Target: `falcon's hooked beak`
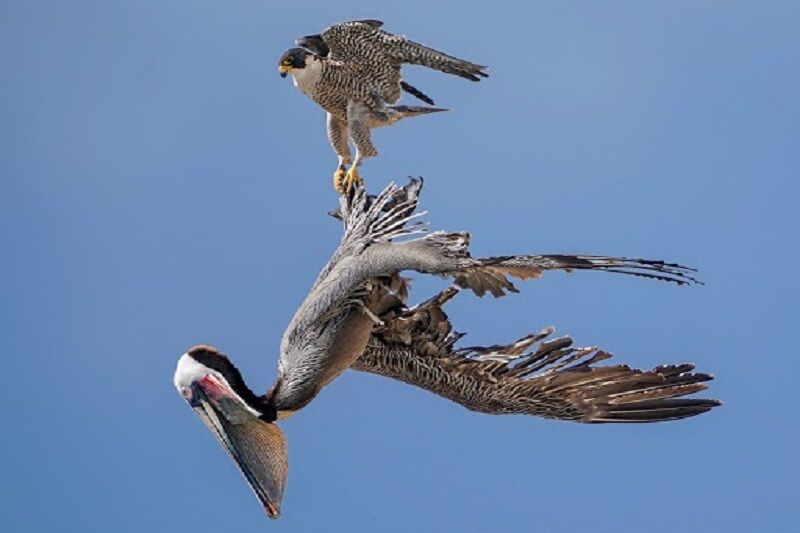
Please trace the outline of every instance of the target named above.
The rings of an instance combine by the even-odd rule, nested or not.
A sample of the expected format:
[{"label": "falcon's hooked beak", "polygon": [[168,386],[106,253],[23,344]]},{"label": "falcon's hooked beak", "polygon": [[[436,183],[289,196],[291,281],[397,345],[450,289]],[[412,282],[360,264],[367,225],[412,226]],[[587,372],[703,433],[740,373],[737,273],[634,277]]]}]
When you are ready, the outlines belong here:
[{"label": "falcon's hooked beak", "polygon": [[287,454],[285,438],[281,430],[274,424],[265,421],[258,417],[227,384],[225,380],[209,374],[191,384],[191,396],[186,399],[193,409],[212,432],[236,464],[261,502],[269,518],[278,518],[287,472]]},{"label": "falcon's hooked beak", "polygon": [[287,78],[286,77],[291,71],[293,67],[290,65],[280,65],[278,68],[280,76],[283,78]]}]

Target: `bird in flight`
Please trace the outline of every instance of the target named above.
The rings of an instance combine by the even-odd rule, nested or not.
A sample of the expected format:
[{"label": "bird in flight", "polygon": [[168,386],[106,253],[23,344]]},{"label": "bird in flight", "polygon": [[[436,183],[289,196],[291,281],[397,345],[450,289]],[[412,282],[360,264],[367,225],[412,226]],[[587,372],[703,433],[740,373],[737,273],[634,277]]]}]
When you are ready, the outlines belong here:
[{"label": "bird in flight", "polygon": [[[469,233],[427,232],[415,213],[422,181],[414,178],[406,187],[389,186],[374,199],[360,186],[341,196],[338,216],[343,222],[345,235],[286,329],[280,345],[277,379],[265,395],[255,394],[245,383],[238,369],[219,350],[207,345],[194,346],[179,358],[173,383],[234,460],[270,517],[278,518],[288,467],[286,440],[276,422],[305,407],[320,390],[348,368],[393,378],[432,392],[478,412],[494,414],[523,414],[587,423],[668,421],[699,415],[720,404],[716,400],[683,398],[706,388],[713,375],[693,372],[693,364],[664,365],[645,371],[623,365],[597,366],[612,354],[595,348],[575,347],[569,337],[550,338],[554,330],[548,328],[503,346],[455,348],[461,335],[455,332],[442,306],[464,288],[480,296],[489,293],[497,297],[518,291],[509,278],[530,279],[550,270],[599,270],[685,284],[696,283],[689,268],[660,261],[583,255],[529,255],[474,258],[468,253]],[[407,306],[407,281],[398,274],[406,270],[452,278],[454,285],[418,306]]]},{"label": "bird in flight", "polygon": [[[371,128],[391,125],[404,118],[445,111],[441,108],[418,106],[395,105],[404,91],[431,105],[434,101],[419,90],[402,80],[401,67],[405,64],[421,65],[473,81],[487,77],[484,66],[469,62],[408,40],[404,36],[392,34],[380,29],[383,23],[376,20],[358,20],[330,26],[320,34],[303,37],[296,40],[298,47],[287,50],[280,59],[278,67],[281,77],[292,75],[295,86],[319,105],[327,112],[327,132],[330,143],[338,158],[338,165],[333,178],[335,190],[342,192],[362,182],[358,169],[364,159],[377,156],[378,152],[371,142]],[[350,155],[349,138],[355,146],[355,159]]]}]

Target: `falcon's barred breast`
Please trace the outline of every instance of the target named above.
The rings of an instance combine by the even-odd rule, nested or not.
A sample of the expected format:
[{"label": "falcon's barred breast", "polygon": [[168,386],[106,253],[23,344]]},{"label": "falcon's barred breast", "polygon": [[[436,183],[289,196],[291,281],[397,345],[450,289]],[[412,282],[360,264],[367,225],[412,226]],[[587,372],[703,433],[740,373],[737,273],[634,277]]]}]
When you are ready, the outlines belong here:
[{"label": "falcon's barred breast", "polygon": [[[279,71],[283,77],[291,73],[296,87],[327,111],[327,130],[330,143],[338,158],[338,165],[334,175],[334,186],[341,192],[362,181],[358,169],[363,159],[379,155],[371,141],[371,128],[391,125],[404,118],[437,112],[446,110],[434,107],[396,105],[404,91],[431,105],[434,100],[402,79],[402,64],[419,65],[474,81],[487,77],[484,66],[464,60],[411,41],[403,36],[381,30],[382,22],[374,20],[360,20],[334,25],[317,34],[296,39],[297,47],[285,52],[279,61]],[[355,149],[355,159],[350,155],[349,140],[353,142]]]}]

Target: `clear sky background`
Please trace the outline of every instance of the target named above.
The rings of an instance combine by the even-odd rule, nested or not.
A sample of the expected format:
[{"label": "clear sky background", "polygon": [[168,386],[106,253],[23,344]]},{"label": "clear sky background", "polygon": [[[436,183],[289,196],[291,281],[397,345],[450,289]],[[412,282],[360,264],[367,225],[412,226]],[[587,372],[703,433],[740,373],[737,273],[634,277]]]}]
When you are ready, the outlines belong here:
[{"label": "clear sky background", "polygon": [[[5,0],[0,7],[0,286],[2,435],[0,442],[0,522],[4,531],[548,531],[789,531],[796,528],[798,463],[797,322],[800,12],[795,2],[429,2],[105,1],[33,2]],[[325,214],[337,201],[329,181],[336,162],[325,137],[323,112],[276,74],[277,58],[296,38],[336,22],[365,16],[385,20],[387,29],[490,67],[491,79],[478,84],[410,67],[405,77],[453,112],[407,121],[373,135],[382,156],[366,163],[362,172],[373,190],[412,174],[427,177],[423,203],[435,228],[472,231],[475,254],[570,252],[629,255],[677,261],[699,268],[706,286],[689,288],[599,273],[553,274],[525,284],[521,294],[495,301],[462,294],[448,309],[468,344],[504,342],[549,324],[584,345],[598,345],[637,367],[691,360],[717,377],[708,395],[725,400],[725,407],[695,419],[658,425],[588,426],[528,418],[479,415],[412,387],[356,372],[344,374],[301,413],[282,424],[289,440],[291,466],[281,522],[269,524],[245,482],[213,438],[172,387],[176,359],[189,345],[208,341],[230,354],[252,388],[263,392],[274,378],[280,334],[339,239],[340,227]],[[445,280],[418,281],[412,299],[421,301],[446,284]]]}]

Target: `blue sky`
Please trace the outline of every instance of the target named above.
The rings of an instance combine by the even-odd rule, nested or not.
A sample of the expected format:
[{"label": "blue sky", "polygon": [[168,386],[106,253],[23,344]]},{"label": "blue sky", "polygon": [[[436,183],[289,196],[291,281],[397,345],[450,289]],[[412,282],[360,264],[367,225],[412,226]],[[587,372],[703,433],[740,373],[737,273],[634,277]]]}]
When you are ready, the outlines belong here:
[{"label": "blue sky", "polygon": [[[4,252],[0,268],[3,427],[0,521],[8,531],[471,531],[787,531],[795,525],[798,468],[796,319],[798,232],[799,8],[791,2],[459,2],[304,2],[88,1],[1,3],[0,14],[0,233]],[[707,286],[687,288],[595,273],[553,274],[525,285],[520,295],[494,301],[463,294],[448,310],[469,344],[502,342],[551,324],[583,345],[595,344],[615,353],[617,360],[641,367],[688,360],[717,376],[710,393],[727,404],[713,413],[683,422],[640,426],[586,426],[527,418],[477,415],[420,390],[373,376],[347,372],[300,414],[282,424],[289,441],[291,466],[282,522],[269,523],[230,460],[171,386],[175,360],[189,345],[208,341],[230,354],[253,389],[264,390],[274,377],[280,334],[339,238],[339,227],[325,214],[336,202],[329,180],[336,161],[325,140],[323,113],[276,73],[277,56],[296,38],[338,21],[368,17],[384,19],[388,29],[491,67],[491,78],[479,85],[412,67],[405,77],[453,112],[411,120],[374,134],[382,156],[366,163],[362,171],[372,189],[409,175],[425,175],[424,205],[435,228],[472,231],[474,253],[579,252],[670,259],[697,267]],[[423,300],[446,282],[420,279],[412,296]]]}]

